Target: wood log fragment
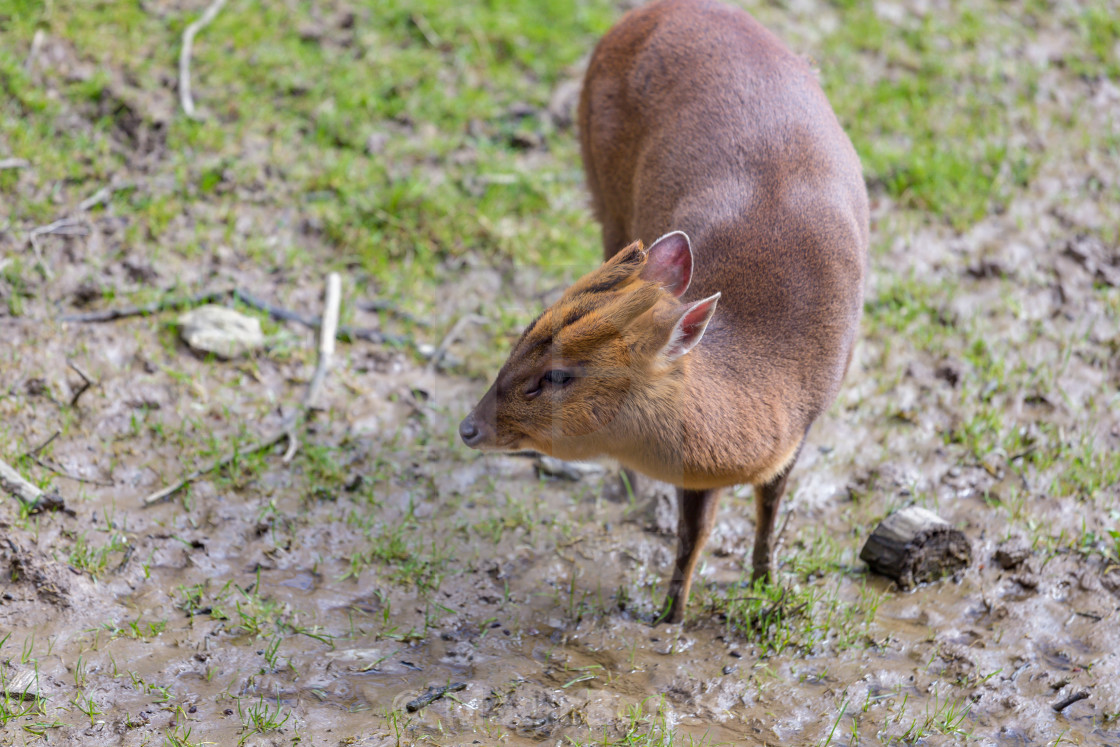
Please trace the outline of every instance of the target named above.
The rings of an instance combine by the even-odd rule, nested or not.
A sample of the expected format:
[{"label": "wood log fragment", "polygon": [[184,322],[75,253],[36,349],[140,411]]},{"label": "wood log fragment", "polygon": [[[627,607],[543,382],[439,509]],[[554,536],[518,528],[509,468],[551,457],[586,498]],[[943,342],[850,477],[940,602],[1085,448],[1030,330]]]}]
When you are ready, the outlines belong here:
[{"label": "wood log fragment", "polygon": [[468,684],[461,682],[456,682],[440,687],[429,687],[425,693],[406,704],[406,710],[410,713],[416,712],[449,693],[464,690]]},{"label": "wood log fragment", "polygon": [[0,664],[0,695],[11,701],[32,701],[41,697],[46,698],[46,693],[39,687],[39,677],[36,670],[19,668],[12,665]]},{"label": "wood log fragment", "polygon": [[972,560],[972,547],[965,534],[935,514],[921,507],[912,506],[897,512],[884,519],[867,540],[860,554],[860,559],[868,563],[872,570],[895,580],[901,589],[905,589],[952,574],[969,566]]}]

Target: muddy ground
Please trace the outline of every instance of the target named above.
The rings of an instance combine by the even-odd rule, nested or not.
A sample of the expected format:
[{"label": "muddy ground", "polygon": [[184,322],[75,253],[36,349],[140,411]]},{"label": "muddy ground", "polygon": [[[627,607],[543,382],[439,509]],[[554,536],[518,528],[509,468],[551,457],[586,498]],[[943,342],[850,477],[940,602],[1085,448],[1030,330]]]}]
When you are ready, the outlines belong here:
[{"label": "muddy ground", "polygon": [[[279,424],[299,402],[315,362],[312,330],[265,319],[266,349],[234,362],[196,355],[177,339],[174,311],[90,324],[60,322],[59,316],[233,284],[303,314],[320,313],[323,266],[351,268],[300,207],[233,191],[244,219],[221,224],[204,251],[184,252],[213,197],[199,193],[196,214],[172,218],[158,237],[129,237],[127,213],[110,196],[70,235],[27,236],[50,221],[2,208],[0,311],[0,457],[64,499],[63,510],[30,511],[6,496],[0,507],[0,669],[0,744],[126,745],[667,744],[847,744],[1120,745],[1120,249],[1117,244],[1120,88],[1107,71],[1059,63],[1079,43],[1078,6],[1054,5],[1050,15],[999,5],[1000,46],[968,48],[978,60],[1018,59],[1032,66],[1029,116],[1011,117],[1008,137],[1032,155],[1030,171],[964,226],[913,203],[909,193],[871,178],[873,255],[864,330],[841,398],[812,431],[784,503],[780,577],[773,589],[748,588],[753,509],[747,488],[726,495],[685,624],[654,626],[674,549],[672,499],[652,484],[621,488],[614,464],[576,481],[541,476],[530,457],[478,455],[459,444],[454,428],[484,389],[510,338],[493,334],[504,305],[528,314],[557,293],[556,277],[471,255],[452,257],[438,287],[424,289],[426,326],[390,310],[365,312],[352,305],[388,287],[348,273],[346,321],[401,336],[403,343],[346,342],[292,462],[282,460],[286,445],[248,454],[155,506],[141,508],[143,497]],[[976,562],[960,575],[905,592],[868,572],[857,553],[879,519],[911,503],[932,509],[968,534]],[[810,3],[756,9],[762,19],[825,66],[816,40],[845,21],[838,8]],[[173,167],[145,126],[115,146],[145,151],[102,180],[157,186]],[[62,189],[54,217],[64,216],[98,184],[45,183],[34,172],[35,153],[1,152],[33,163],[3,185],[11,204]],[[81,52],[48,35],[33,85],[58,90]],[[489,324],[462,326],[438,366],[424,357],[465,314],[489,315]],[[910,3],[876,8],[899,23],[940,10]],[[414,713],[405,707],[427,688],[466,684]],[[63,127],[105,116],[62,100]],[[555,155],[539,142],[518,154],[528,172]],[[886,79],[904,70],[869,53],[862,70]],[[267,226],[273,263],[243,247]],[[246,140],[246,159],[269,144]],[[957,54],[949,37],[933,54]]]}]

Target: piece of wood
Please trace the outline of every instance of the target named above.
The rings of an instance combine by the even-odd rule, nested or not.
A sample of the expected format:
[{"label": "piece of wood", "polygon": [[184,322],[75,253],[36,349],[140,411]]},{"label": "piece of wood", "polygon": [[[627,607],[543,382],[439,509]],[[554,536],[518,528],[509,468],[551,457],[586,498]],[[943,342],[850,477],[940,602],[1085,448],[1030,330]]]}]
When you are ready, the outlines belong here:
[{"label": "piece of wood", "polygon": [[39,687],[39,677],[36,670],[19,668],[9,665],[0,664],[0,692],[5,698],[15,701],[33,701],[39,698],[46,698],[46,693]]},{"label": "piece of wood", "polygon": [[215,0],[200,17],[186,28],[183,35],[179,63],[179,88],[181,105],[187,116],[194,120],[200,121],[204,118],[197,112],[191,91],[191,77],[190,72],[191,58],[194,39],[201,30],[211,23],[228,0]]},{"label": "piece of wood", "polygon": [[406,710],[411,713],[415,712],[429,705],[433,702],[443,697],[448,693],[464,690],[467,686],[464,682],[456,682],[440,687],[429,687],[424,694],[406,704]]},{"label": "piece of wood", "polygon": [[1070,695],[1058,702],[1052,705],[1052,709],[1056,712],[1060,713],[1066,708],[1075,703],[1090,697],[1090,692],[1087,690],[1080,690]]},{"label": "piece of wood", "polygon": [[867,540],[860,554],[860,559],[868,563],[872,570],[895,580],[901,588],[905,589],[952,574],[970,565],[972,560],[971,544],[963,533],[935,514],[921,507],[912,506],[897,512],[884,519]]},{"label": "piece of wood", "polygon": [[19,500],[26,505],[31,506],[37,505],[43,500],[45,493],[37,487],[25,479],[13,468],[4,462],[0,460],[0,488]]}]

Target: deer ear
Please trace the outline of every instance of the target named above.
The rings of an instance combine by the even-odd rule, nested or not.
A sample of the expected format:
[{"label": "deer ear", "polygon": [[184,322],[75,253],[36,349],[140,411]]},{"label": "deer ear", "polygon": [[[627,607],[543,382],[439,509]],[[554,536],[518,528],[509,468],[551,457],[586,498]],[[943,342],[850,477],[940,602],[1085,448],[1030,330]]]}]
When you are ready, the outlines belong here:
[{"label": "deer ear", "polygon": [[714,313],[721,294],[717,293],[711,296],[687,305],[672,330],[669,340],[664,349],[665,354],[669,360],[674,360],[686,354],[702,339],[708,324]]},{"label": "deer ear", "polygon": [[659,283],[668,291],[677,297],[683,295],[690,283],[692,272],[692,255],[689,238],[680,230],[663,235],[648,248],[646,263],[641,274],[642,279]]}]

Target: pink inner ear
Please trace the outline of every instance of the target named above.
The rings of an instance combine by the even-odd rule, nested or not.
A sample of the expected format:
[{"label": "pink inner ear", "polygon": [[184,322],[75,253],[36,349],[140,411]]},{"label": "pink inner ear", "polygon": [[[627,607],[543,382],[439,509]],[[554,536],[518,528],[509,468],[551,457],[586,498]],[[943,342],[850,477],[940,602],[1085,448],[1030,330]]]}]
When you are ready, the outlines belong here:
[{"label": "pink inner ear", "polygon": [[675,325],[665,352],[671,360],[683,355],[693,348],[702,338],[708,324],[714,313],[721,294],[717,293],[714,295],[691,304]]},{"label": "pink inner ear", "polygon": [[641,276],[645,280],[657,282],[676,297],[680,297],[687,289],[690,283],[692,271],[692,254],[688,237],[683,232],[677,231],[663,236],[651,245],[647,254],[647,260]]}]

